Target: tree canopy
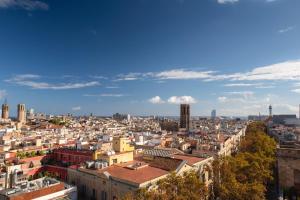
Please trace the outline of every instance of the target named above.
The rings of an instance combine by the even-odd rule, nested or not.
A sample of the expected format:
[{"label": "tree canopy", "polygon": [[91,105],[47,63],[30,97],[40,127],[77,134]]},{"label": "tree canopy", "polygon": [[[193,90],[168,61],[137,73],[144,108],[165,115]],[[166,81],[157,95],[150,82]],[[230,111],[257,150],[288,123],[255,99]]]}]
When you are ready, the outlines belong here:
[{"label": "tree canopy", "polygon": [[254,122],[249,124],[247,128],[245,137],[240,144],[239,153],[232,157],[226,157],[220,158],[214,161],[213,166],[214,177],[213,184],[213,191],[215,198],[218,197],[223,200],[258,200],[265,199],[266,187],[267,183],[273,180],[273,169],[275,162],[275,158],[276,144],[275,140],[270,137],[266,134],[266,128],[264,124],[260,122]]}]

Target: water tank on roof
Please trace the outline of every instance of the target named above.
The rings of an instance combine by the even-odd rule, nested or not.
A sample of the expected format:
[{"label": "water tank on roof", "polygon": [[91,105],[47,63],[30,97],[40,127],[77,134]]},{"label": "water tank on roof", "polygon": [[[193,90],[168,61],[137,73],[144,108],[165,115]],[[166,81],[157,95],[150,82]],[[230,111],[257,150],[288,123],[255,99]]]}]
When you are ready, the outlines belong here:
[{"label": "water tank on roof", "polygon": [[100,162],[95,162],[95,168],[98,169],[102,169],[102,163]]},{"label": "water tank on roof", "polygon": [[108,163],[106,162],[104,162],[103,165],[104,169],[106,167],[108,167]]},{"label": "water tank on roof", "polygon": [[87,168],[91,168],[94,164],[94,161],[86,161]]}]

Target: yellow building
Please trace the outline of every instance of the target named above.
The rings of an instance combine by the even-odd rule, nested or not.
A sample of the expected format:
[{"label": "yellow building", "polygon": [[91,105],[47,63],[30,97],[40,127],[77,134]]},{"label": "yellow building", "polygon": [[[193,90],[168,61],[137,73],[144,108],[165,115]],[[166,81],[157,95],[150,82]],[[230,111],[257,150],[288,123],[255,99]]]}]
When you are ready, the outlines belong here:
[{"label": "yellow building", "polygon": [[128,138],[124,137],[120,137],[122,136],[118,137],[114,137],[113,140],[113,149],[117,152],[125,152],[134,151],[134,146],[132,146],[129,144],[130,142]]},{"label": "yellow building", "polygon": [[109,155],[104,155],[102,158],[102,160],[104,160],[108,162],[109,166],[115,164],[124,163],[128,162],[133,161],[133,151],[128,151],[130,152],[125,152]]},{"label": "yellow building", "polygon": [[129,162],[133,160],[133,156],[134,146],[131,146],[130,143],[129,139],[128,139],[124,137],[114,137],[112,142],[112,146],[113,150],[103,151],[95,151],[93,155],[93,159],[96,160],[102,160],[108,162],[108,164],[109,166],[115,164],[124,163]]}]

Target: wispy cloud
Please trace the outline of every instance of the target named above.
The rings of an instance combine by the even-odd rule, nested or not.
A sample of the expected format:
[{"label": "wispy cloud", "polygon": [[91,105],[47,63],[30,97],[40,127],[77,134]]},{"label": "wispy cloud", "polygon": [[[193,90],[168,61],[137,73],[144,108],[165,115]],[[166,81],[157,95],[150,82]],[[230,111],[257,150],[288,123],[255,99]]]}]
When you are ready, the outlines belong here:
[{"label": "wispy cloud", "polygon": [[92,77],[90,78],[99,79],[107,79],[107,77],[100,75],[93,75],[89,77]]},{"label": "wispy cloud", "polygon": [[211,78],[215,72],[213,71],[196,71],[181,69],[175,69],[173,70],[164,71],[157,73],[151,73],[155,78],[162,79],[183,79],[204,79]]},{"label": "wispy cloud", "polygon": [[283,34],[281,33],[285,33],[291,31],[295,29],[295,26],[291,26],[278,30],[278,33]]},{"label": "wispy cloud", "polygon": [[51,83],[39,81],[42,77],[38,75],[32,74],[20,74],[22,75],[17,75],[9,79],[5,80],[5,81],[10,83],[15,84],[22,86],[26,86],[31,88],[34,89],[48,89],[57,90],[76,89],[88,87],[97,86],[101,84],[97,81],[83,82],[79,82],[73,83],[75,82],[69,83]]},{"label": "wispy cloud", "polygon": [[228,98],[224,96],[220,96],[219,98],[218,96],[218,101],[223,103],[227,101]]},{"label": "wispy cloud", "polygon": [[239,2],[239,0],[238,0],[218,0],[216,1],[220,4],[235,3]]},{"label": "wispy cloud", "polygon": [[157,96],[150,98],[148,101],[153,104],[162,104],[166,102],[160,98],[162,97],[158,96]]},{"label": "wispy cloud", "polygon": [[168,70],[159,72],[149,72],[145,73],[133,72],[127,74],[123,74],[117,75],[116,81],[129,81],[136,80],[151,79],[155,79],[156,81],[171,80],[184,80],[197,79],[201,79],[203,80],[213,78],[216,72],[214,71],[196,71],[184,69],[170,69],[172,70]]},{"label": "wispy cloud", "polygon": [[0,8],[18,8],[30,11],[37,10],[48,10],[49,8],[48,4],[45,3],[41,1],[33,0],[0,0]]},{"label": "wispy cloud", "polygon": [[145,74],[141,73],[129,73],[127,74],[121,74],[117,75],[116,79],[113,81],[131,81],[140,79],[145,76],[146,76]]},{"label": "wispy cloud", "polygon": [[[246,72],[238,72],[230,74],[223,74],[219,72],[215,71],[202,71],[182,69],[174,69],[158,72],[136,73],[130,73],[126,74],[118,75],[116,80],[120,81],[123,80],[140,80],[146,78],[156,80],[191,80],[216,81],[220,80],[239,81],[272,81],[285,80],[283,81],[292,80],[300,80],[300,60],[289,60],[291,61],[282,62],[264,66],[258,67],[253,68],[253,70]],[[229,87],[234,86],[251,86],[258,85],[258,83],[233,83],[235,82],[225,85]]]},{"label": "wispy cloud", "polygon": [[76,107],[72,107],[72,111],[77,111],[81,110],[81,107],[79,106],[74,106]]},{"label": "wispy cloud", "polygon": [[259,81],[257,80],[273,81],[284,80],[282,81],[295,80],[300,80],[300,60],[291,60],[293,61],[289,61],[273,64],[255,68],[251,71],[242,73],[243,72],[239,72],[231,74],[222,74],[216,75],[210,78],[209,80],[221,80],[242,81]]}]

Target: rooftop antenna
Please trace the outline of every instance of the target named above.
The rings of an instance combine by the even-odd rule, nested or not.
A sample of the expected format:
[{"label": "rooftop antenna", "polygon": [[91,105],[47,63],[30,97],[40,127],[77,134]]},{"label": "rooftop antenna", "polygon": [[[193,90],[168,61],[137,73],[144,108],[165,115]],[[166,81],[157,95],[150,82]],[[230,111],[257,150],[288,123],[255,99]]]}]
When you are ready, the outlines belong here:
[{"label": "rooftop antenna", "polygon": [[7,104],[7,98],[5,98],[4,103],[5,104]]}]

